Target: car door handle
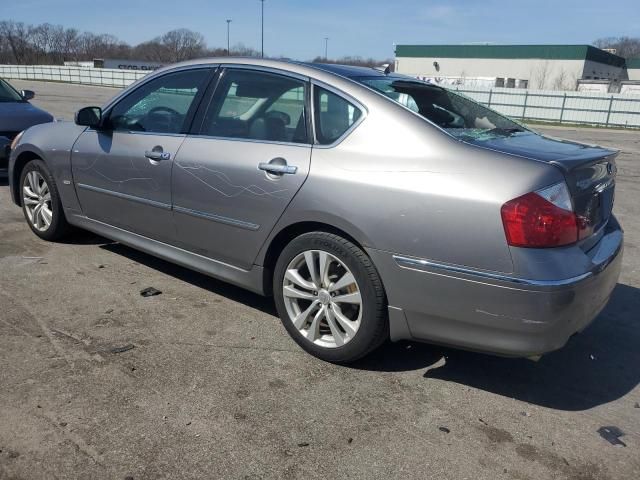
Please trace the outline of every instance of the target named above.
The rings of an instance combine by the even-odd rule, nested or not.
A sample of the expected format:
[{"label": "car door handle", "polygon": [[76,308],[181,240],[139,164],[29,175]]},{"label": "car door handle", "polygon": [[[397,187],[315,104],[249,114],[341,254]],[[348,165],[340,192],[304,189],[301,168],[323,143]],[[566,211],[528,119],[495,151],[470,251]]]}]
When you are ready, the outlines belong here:
[{"label": "car door handle", "polygon": [[298,166],[293,166],[278,164],[262,162],[258,166],[259,169],[265,171],[269,173],[280,175],[287,174],[296,174]]},{"label": "car door handle", "polygon": [[171,158],[171,154],[167,152],[151,151],[145,151],[145,157],[149,159],[157,161],[164,160],[168,160]]}]

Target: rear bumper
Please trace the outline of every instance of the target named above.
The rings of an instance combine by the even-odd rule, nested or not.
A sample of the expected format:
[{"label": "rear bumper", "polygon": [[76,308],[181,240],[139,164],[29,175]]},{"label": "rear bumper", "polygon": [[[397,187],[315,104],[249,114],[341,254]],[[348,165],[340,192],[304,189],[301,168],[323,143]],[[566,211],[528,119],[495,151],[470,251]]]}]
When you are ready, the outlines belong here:
[{"label": "rear bumper", "polygon": [[623,233],[616,221],[612,219],[611,226],[599,243],[586,253],[590,260],[590,269],[577,276],[568,279],[548,280],[525,279],[435,263],[422,259],[410,258],[376,250],[368,250],[382,276],[389,300],[392,340],[411,339],[454,346],[467,349],[509,356],[534,356],[561,348],[573,334],[586,328],[605,306],[617,282],[621,266],[623,247]]}]

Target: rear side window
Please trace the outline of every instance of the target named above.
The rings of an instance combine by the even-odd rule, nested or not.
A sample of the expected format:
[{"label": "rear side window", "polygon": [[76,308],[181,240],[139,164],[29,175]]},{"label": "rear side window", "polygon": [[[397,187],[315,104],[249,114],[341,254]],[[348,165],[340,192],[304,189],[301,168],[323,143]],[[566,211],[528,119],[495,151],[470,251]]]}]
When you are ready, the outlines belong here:
[{"label": "rear side window", "polygon": [[259,71],[229,69],[223,75],[203,123],[202,134],[220,137],[265,141],[275,141],[293,143],[308,143],[307,135],[305,82],[291,77]]},{"label": "rear side window", "polygon": [[336,141],[354,125],[362,115],[362,111],[342,97],[318,86],[314,87],[314,103],[316,138],[319,144],[326,145],[330,144]]}]

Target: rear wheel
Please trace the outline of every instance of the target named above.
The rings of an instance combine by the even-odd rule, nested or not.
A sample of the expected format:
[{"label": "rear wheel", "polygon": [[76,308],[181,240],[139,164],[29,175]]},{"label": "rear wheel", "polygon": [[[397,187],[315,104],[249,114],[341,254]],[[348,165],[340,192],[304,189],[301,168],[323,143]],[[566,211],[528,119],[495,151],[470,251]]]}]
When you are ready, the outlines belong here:
[{"label": "rear wheel", "polygon": [[69,230],[69,226],[66,220],[56,185],[45,163],[40,160],[33,160],[25,165],[20,177],[21,194],[23,211],[28,224],[34,233],[45,240],[56,240],[62,238]]},{"label": "rear wheel", "polygon": [[326,361],[345,363],[359,359],[380,345],[388,336],[388,325],[385,294],[378,273],[368,257],[358,246],[340,236],[323,232],[311,232],[297,237],[284,249],[277,262],[274,274],[274,293],[278,312],[287,331],[300,346],[313,355]]}]

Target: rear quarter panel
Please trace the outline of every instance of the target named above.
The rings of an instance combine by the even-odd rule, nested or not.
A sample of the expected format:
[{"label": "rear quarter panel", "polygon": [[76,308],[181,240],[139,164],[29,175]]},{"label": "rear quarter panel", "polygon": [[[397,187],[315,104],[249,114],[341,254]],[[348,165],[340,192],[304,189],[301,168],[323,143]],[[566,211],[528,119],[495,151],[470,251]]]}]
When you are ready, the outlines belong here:
[{"label": "rear quarter panel", "polygon": [[528,192],[564,180],[558,168],[531,160],[486,150],[459,142],[411,112],[384,99],[368,98],[368,114],[362,124],[337,146],[329,148],[314,147],[309,177],[281,220],[276,232],[290,224],[302,221],[321,221],[345,230],[365,247],[452,264],[493,271],[512,273],[513,266],[499,211],[503,203]]}]

